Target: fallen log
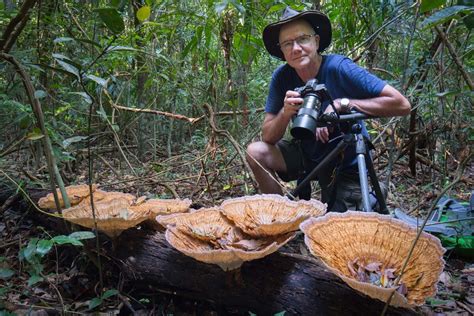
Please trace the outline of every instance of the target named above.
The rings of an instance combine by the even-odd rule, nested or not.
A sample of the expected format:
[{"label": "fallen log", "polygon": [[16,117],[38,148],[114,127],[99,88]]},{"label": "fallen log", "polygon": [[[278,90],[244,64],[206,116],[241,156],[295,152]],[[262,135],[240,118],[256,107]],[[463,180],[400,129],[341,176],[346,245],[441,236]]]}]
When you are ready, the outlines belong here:
[{"label": "fallen log", "polygon": [[[252,312],[261,315],[272,315],[285,310],[286,315],[380,315],[385,303],[373,299],[352,289],[314,258],[290,253],[278,252],[259,260],[244,263],[238,271],[225,272],[217,266],[199,262],[178,252],[167,243],[162,232],[149,233],[135,230],[130,230],[123,233],[117,242],[120,246],[115,255],[122,263],[121,269],[129,283],[136,289],[151,291],[154,289],[163,290],[197,300],[210,301],[217,305],[230,307],[244,313]],[[387,315],[416,315],[413,310],[389,307]]]},{"label": "fallen log", "polygon": [[[302,242],[301,238],[293,241],[292,246],[259,260],[244,263],[239,270],[232,272],[225,272],[215,265],[205,264],[184,255],[173,248],[166,242],[163,232],[143,228],[126,230],[113,242],[115,250],[103,249],[109,257],[116,259],[126,283],[125,288],[145,293],[153,292],[166,293],[199,301],[209,302],[213,305],[237,310],[241,314],[255,313],[259,315],[271,315],[284,311],[286,315],[380,315],[385,303],[371,298],[354,290],[322,265],[317,259],[294,253]],[[32,211],[28,215],[45,227],[62,234],[66,232],[63,220],[42,215],[38,212]],[[386,315],[416,315],[415,311],[406,309],[389,307]],[[7,206],[26,211],[31,205],[23,199],[18,199],[14,204]],[[0,207],[12,195],[13,191],[0,190]],[[29,195],[35,202],[46,193],[41,190],[28,190]],[[108,238],[103,234],[102,240]]]}]

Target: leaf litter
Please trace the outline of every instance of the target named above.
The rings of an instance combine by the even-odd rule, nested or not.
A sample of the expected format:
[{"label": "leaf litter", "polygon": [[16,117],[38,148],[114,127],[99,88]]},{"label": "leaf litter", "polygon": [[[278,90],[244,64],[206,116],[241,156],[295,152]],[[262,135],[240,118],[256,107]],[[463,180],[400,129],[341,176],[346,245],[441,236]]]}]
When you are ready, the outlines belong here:
[{"label": "leaf litter", "polygon": [[383,268],[381,262],[359,259],[361,258],[357,258],[352,261],[349,261],[347,265],[350,272],[353,277],[358,281],[374,285],[385,288],[390,288],[397,287],[397,292],[405,296],[407,293],[407,289],[406,285],[401,281],[398,285],[395,282],[398,276],[395,274],[396,268]]}]

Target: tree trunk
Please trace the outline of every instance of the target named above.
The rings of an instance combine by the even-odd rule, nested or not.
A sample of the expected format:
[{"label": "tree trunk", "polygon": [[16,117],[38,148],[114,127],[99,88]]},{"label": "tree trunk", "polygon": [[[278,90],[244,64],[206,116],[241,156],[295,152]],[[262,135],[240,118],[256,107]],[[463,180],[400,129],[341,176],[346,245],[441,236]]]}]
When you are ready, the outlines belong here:
[{"label": "tree trunk", "polygon": [[[139,108],[144,108],[146,103],[146,99],[145,84],[148,78],[148,73],[146,69],[146,63],[142,53],[137,53],[134,61],[137,74],[136,97],[136,103]],[[144,36],[140,21],[138,20],[137,15],[138,10],[143,6],[144,1],[134,0],[132,3],[134,18],[134,24],[137,34],[136,45],[137,47],[145,50],[145,43],[142,37]],[[140,114],[138,120],[137,127],[138,157],[140,161],[144,161],[145,147],[145,140],[146,128],[144,116]]]},{"label": "tree trunk", "polygon": [[[416,106],[418,102],[418,97],[415,97],[411,102],[414,107],[410,114],[409,137],[409,165],[412,176],[416,176],[416,160],[417,138],[418,131],[416,121],[417,123],[417,110]],[[428,74],[429,65],[425,65],[426,63],[426,58],[424,55],[418,62],[418,68],[422,68],[424,69],[421,73],[418,79],[418,84],[416,88],[417,90],[422,91]],[[441,44],[441,39],[438,35],[430,47],[429,54],[430,58],[433,58],[436,54],[438,50],[439,45]],[[416,78],[416,74],[411,76],[405,85],[403,90],[406,91],[411,84]]]}]

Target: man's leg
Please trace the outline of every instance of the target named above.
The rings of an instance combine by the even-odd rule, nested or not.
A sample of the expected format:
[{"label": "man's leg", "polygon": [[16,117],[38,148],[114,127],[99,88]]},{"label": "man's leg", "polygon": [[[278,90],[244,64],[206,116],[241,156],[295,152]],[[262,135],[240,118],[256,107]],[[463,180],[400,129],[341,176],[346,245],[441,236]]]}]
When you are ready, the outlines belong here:
[{"label": "man's leg", "polygon": [[[320,173],[318,176],[319,183],[321,187],[321,201],[330,205],[328,211],[339,212],[346,212],[348,209],[361,211],[363,209],[362,196],[358,171],[354,169],[348,169],[340,172],[336,178],[335,169],[329,168]],[[386,199],[387,193],[385,186],[381,183],[381,188],[384,199]],[[371,203],[374,211],[377,211],[375,203]]]},{"label": "man's leg", "polygon": [[321,201],[328,204],[328,211],[335,212],[345,212],[350,208],[356,210],[361,199],[361,192],[359,179],[357,170],[349,170],[337,172],[335,168],[328,168],[320,172],[318,176],[319,183],[321,188]]},{"label": "man's leg", "polygon": [[[363,210],[362,191],[361,193],[360,181],[358,172],[349,171],[342,173],[338,180],[337,187],[337,192],[336,199],[343,202],[347,209],[362,211]],[[369,191],[369,197],[371,206],[373,211],[378,212],[380,207],[377,202],[377,197],[376,199],[375,193]],[[380,183],[382,194],[385,201],[387,196],[387,191],[383,183]],[[369,190],[371,190],[370,183],[369,184]]]},{"label": "man's leg", "polygon": [[341,211],[346,211],[347,209],[354,210],[362,210],[362,196],[358,171],[349,171],[345,172],[341,172],[336,185],[337,190],[336,197],[336,201],[338,201],[340,205],[344,206],[345,210],[338,210]]},{"label": "man's leg", "polygon": [[263,193],[271,193],[282,194],[282,190],[278,182],[275,181],[276,177],[275,171],[280,172],[286,172],[287,170],[286,164],[282,154],[278,147],[261,141],[250,144],[247,149],[247,160],[259,185],[260,191]]},{"label": "man's leg", "polygon": [[317,176],[318,180],[321,190],[321,201],[328,204],[328,211],[343,212],[346,210],[345,206],[337,200],[336,195],[336,190],[339,188],[335,185],[336,177],[336,171],[334,167],[330,166],[322,170],[321,170]]},{"label": "man's leg", "polygon": [[[337,198],[344,201],[344,202],[348,209],[362,211],[363,207],[362,195],[358,173],[355,176],[352,172],[347,174],[344,174],[338,186]],[[370,182],[369,184],[369,202],[373,211],[378,212],[380,211],[380,206],[377,200],[375,193],[371,191]],[[387,191],[384,184],[380,183],[383,199],[386,200],[387,196]]]}]

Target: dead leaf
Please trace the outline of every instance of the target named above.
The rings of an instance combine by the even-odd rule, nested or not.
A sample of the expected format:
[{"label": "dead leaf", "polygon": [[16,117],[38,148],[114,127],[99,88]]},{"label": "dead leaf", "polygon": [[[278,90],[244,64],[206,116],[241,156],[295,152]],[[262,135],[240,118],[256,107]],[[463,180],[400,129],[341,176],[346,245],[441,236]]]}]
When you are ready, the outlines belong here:
[{"label": "dead leaf", "polygon": [[474,267],[472,267],[465,269],[461,270],[462,273],[470,275],[474,275]]},{"label": "dead leaf", "polygon": [[380,271],[380,266],[383,264],[380,262],[372,262],[368,264],[365,267],[366,270],[372,272]]},{"label": "dead leaf", "polygon": [[397,287],[397,292],[405,296],[406,296],[406,295],[408,291],[408,290],[405,284],[403,283],[402,282],[398,288]]},{"label": "dead leaf", "polygon": [[448,288],[452,286],[451,276],[450,276],[448,272],[444,271],[440,274],[439,281],[439,282],[443,283]]},{"label": "dead leaf", "polygon": [[385,269],[383,273],[387,278],[394,279],[396,278],[394,274],[394,272],[397,270],[395,269]]}]

